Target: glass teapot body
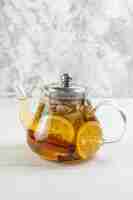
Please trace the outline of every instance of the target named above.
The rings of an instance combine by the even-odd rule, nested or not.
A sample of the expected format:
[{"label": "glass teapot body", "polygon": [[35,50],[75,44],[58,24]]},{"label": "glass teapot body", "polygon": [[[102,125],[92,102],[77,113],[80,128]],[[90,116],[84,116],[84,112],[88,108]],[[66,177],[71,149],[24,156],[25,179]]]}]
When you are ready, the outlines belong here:
[{"label": "glass teapot body", "polygon": [[109,104],[107,103],[102,103],[94,108],[91,103],[86,97],[86,88],[82,87],[78,85],[70,85],[70,78],[68,74],[63,74],[60,84],[54,84],[46,86],[43,89],[40,100],[37,103],[37,105],[33,112],[28,111],[27,101],[26,98],[21,98],[21,109],[20,116],[21,120],[26,127],[27,137],[27,142],[31,149],[43,159],[62,162],[67,161],[72,161],[72,162],[84,160],[92,158],[98,150],[102,144],[106,143],[115,142],[119,141],[123,135],[125,130],[126,118],[123,112],[117,108],[117,110],[120,114],[123,120],[124,124],[122,133],[120,137],[112,139],[103,138],[102,128],[100,123],[96,116],[96,111],[99,107],[104,106]]},{"label": "glass teapot body", "polygon": [[[95,115],[92,110],[93,110],[91,103],[87,102],[83,99],[54,99],[48,98],[43,101],[41,100],[38,105],[32,121],[27,131],[27,141],[32,150],[39,155],[44,159],[59,161],[73,161],[82,159],[86,159],[93,155],[99,148],[102,141],[102,135],[100,125]],[[88,136],[92,138],[87,138],[87,133],[91,127],[89,126],[93,127],[91,135]],[[95,128],[98,129],[100,130],[96,132]],[[86,148],[86,150],[82,150],[82,148]]]}]

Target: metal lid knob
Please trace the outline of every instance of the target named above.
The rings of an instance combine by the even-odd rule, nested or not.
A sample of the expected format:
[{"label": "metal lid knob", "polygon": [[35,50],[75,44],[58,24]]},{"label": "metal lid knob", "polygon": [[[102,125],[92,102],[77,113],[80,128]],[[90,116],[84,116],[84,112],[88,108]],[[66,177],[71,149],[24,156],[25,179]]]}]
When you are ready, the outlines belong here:
[{"label": "metal lid knob", "polygon": [[65,74],[61,75],[61,81],[62,87],[67,88],[69,88],[72,80],[72,79],[71,75],[70,77],[68,73],[63,73]]},{"label": "metal lid knob", "polygon": [[72,77],[67,73],[63,73],[60,77],[60,82],[50,84],[44,87],[47,88],[45,92],[45,94],[51,98],[61,99],[65,100],[63,99],[80,99],[85,97],[85,91],[86,91],[84,86],[72,82]]}]

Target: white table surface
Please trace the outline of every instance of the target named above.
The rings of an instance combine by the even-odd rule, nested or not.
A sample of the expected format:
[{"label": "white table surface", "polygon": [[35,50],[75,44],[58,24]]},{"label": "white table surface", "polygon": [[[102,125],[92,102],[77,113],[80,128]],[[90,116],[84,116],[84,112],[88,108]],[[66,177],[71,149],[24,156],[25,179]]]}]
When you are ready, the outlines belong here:
[{"label": "white table surface", "polygon": [[115,199],[128,200],[133,199],[133,132],[133,100],[129,99],[122,100],[118,100],[119,105],[122,106],[126,113],[128,122],[126,135],[120,143],[116,144],[104,145],[93,160],[77,165],[61,165],[45,161],[41,161],[37,156],[33,154],[25,144],[25,133],[19,121],[17,111],[18,107],[15,101],[2,99],[0,102],[0,199],[8,200],[9,199],[30,199],[35,200],[39,199],[54,200],[65,200],[95,199],[110,200]]}]

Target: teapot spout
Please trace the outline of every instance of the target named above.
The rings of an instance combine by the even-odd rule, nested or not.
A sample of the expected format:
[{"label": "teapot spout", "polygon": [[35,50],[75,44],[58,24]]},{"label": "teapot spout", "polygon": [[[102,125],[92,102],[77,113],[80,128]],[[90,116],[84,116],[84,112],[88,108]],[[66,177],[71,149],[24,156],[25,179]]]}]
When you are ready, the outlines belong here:
[{"label": "teapot spout", "polygon": [[30,107],[29,98],[25,97],[26,98],[19,99],[19,117],[21,122],[24,127],[24,128],[29,129],[30,129],[33,119],[32,113],[30,109]]},{"label": "teapot spout", "polygon": [[14,88],[16,95],[17,99],[23,99],[27,98],[27,96],[24,88],[21,83],[16,83],[14,84]]},{"label": "teapot spout", "polygon": [[29,97],[27,96],[25,91],[23,87],[20,83],[18,83],[20,84],[16,83],[14,89],[15,87],[16,97],[19,101],[19,114],[20,120],[22,124],[25,127],[23,128],[29,129],[30,126],[32,122],[32,113],[30,109]]}]

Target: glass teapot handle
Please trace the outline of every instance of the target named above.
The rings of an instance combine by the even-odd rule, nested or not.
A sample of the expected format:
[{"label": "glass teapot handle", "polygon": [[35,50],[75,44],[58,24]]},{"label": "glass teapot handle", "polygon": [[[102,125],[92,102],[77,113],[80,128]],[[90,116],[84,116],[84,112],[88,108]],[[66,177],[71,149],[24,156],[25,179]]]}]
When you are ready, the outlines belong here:
[{"label": "glass teapot handle", "polygon": [[120,141],[124,135],[126,131],[127,120],[126,116],[122,110],[116,105],[115,106],[112,102],[108,101],[102,101],[104,102],[100,102],[98,105],[97,104],[93,110],[93,112],[97,112],[95,111],[99,110],[99,108],[107,106],[110,106],[116,110],[120,115],[122,119],[123,123],[123,128],[119,137],[114,138],[110,139],[112,138],[105,138],[104,136],[103,140],[103,144],[110,143],[115,143]]}]

